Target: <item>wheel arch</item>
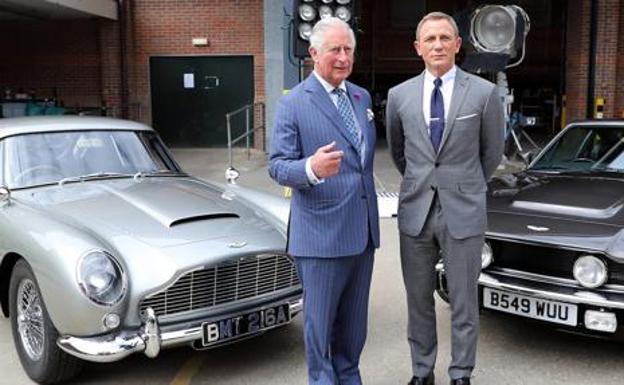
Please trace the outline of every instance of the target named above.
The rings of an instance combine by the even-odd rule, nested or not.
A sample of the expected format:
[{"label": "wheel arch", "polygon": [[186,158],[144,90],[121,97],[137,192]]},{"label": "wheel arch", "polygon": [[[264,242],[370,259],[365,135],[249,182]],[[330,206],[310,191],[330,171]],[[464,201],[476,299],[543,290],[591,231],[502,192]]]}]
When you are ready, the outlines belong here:
[{"label": "wheel arch", "polygon": [[16,253],[9,253],[4,256],[0,265],[0,303],[2,308],[2,312],[5,317],[9,317],[9,299],[8,301],[11,274],[15,265],[19,260],[23,258],[22,256]]}]

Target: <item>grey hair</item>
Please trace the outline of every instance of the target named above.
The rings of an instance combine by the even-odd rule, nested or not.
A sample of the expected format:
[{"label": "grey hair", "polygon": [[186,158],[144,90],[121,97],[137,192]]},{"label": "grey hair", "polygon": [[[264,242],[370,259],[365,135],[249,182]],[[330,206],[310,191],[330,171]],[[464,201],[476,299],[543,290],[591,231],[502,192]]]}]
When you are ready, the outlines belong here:
[{"label": "grey hair", "polygon": [[327,17],[323,18],[314,25],[312,32],[309,39],[310,41],[310,46],[314,48],[318,51],[322,51],[322,47],[325,42],[325,34],[328,29],[333,28],[343,28],[347,30],[353,43],[353,49],[355,49],[356,42],[354,33],[349,24],[340,19],[336,17]]},{"label": "grey hair", "polygon": [[426,21],[433,20],[445,20],[449,22],[453,29],[455,33],[455,37],[459,37],[459,32],[458,27],[455,21],[452,17],[445,13],[441,12],[431,12],[423,17],[416,27],[415,37],[417,41],[419,39],[420,33],[422,26]]}]

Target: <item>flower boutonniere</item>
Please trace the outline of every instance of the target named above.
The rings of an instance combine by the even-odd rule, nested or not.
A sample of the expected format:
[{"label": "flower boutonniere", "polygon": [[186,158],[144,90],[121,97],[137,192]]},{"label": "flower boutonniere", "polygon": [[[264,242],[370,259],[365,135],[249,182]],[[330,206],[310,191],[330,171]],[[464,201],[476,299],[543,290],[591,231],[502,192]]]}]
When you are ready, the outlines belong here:
[{"label": "flower boutonniere", "polygon": [[366,109],[367,117],[369,122],[373,120],[374,118],[374,112],[369,108]]},{"label": "flower boutonniere", "polygon": [[353,93],[353,98],[357,101],[359,101],[362,95],[361,93],[356,91],[356,92]]}]

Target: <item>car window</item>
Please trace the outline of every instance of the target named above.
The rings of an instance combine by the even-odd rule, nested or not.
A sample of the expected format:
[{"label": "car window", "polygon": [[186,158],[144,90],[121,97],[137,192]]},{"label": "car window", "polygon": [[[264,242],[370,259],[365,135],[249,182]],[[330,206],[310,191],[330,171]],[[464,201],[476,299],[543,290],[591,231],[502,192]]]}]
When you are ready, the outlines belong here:
[{"label": "car window", "polygon": [[576,126],[569,129],[554,142],[550,144],[542,156],[532,165],[531,169],[540,170],[549,170],[590,171],[595,170],[624,171],[624,127],[606,126]]},{"label": "car window", "polygon": [[11,189],[58,182],[63,179],[92,175],[132,176],[138,172],[152,172],[165,169],[175,171],[175,168],[170,168],[162,159],[153,156],[156,150],[149,148],[150,142],[143,139],[139,133],[131,131],[70,131],[19,135],[7,138],[3,141],[5,158],[4,171],[5,182]]}]

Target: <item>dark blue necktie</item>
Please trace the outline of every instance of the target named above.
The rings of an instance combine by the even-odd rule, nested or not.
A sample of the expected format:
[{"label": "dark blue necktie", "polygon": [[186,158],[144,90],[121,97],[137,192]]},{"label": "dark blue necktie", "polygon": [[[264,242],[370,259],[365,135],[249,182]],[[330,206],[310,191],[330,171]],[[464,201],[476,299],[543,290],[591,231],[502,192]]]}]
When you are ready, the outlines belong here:
[{"label": "dark blue necktie", "polygon": [[438,152],[440,145],[444,129],[444,102],[442,93],[440,89],[442,81],[439,77],[434,80],[434,89],[431,96],[430,119],[430,126],[429,124],[431,141],[435,151]]},{"label": "dark blue necktie", "polygon": [[338,96],[337,101],[337,107],[338,111],[346,126],[349,134],[352,138],[361,157],[361,146],[362,142],[361,133],[359,128],[356,123],[348,98],[344,90],[339,88],[335,88],[332,92]]}]

